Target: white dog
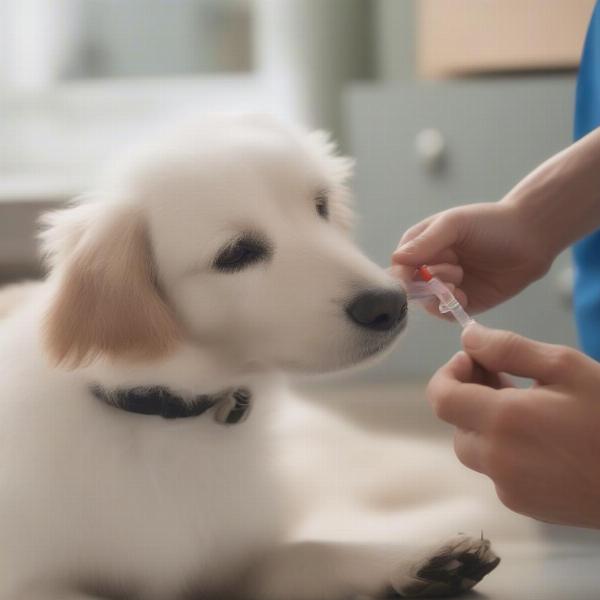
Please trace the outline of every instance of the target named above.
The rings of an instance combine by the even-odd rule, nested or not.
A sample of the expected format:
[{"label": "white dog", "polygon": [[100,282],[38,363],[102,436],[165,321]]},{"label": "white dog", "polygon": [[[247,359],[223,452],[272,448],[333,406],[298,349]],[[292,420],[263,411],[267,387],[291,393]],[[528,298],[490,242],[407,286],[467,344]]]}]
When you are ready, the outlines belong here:
[{"label": "white dog", "polygon": [[100,597],[175,600],[214,597],[332,600],[360,594],[382,597],[458,592],[474,585],[498,563],[487,541],[460,536],[426,553],[395,534],[396,544],[375,533],[364,544],[289,541],[304,500],[288,485],[274,419],[292,399],[282,374],[327,372],[357,364],[391,346],[406,321],[406,296],[384,271],[367,259],[348,238],[351,216],[345,184],[352,164],[334,153],[324,134],[303,134],[263,116],[213,116],[159,138],[84,201],[46,217],[43,247],[51,272],[45,283],[32,291],[28,302],[8,315],[0,331],[0,600],[80,600]]}]

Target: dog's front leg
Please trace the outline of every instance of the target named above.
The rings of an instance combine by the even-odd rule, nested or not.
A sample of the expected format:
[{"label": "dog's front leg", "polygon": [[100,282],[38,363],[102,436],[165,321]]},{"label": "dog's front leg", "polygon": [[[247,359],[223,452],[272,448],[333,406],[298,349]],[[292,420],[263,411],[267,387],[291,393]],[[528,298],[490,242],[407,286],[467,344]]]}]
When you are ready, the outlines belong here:
[{"label": "dog's front leg", "polygon": [[25,590],[9,592],[5,595],[0,592],[0,596],[1,600],[109,600],[116,597],[76,591],[63,588],[59,589],[53,586],[36,586],[34,590],[29,587]]},{"label": "dog's front leg", "polygon": [[42,591],[24,596],[22,594],[5,600],[109,600],[108,597],[94,595],[78,592],[67,592],[65,591],[61,592]]},{"label": "dog's front leg", "polygon": [[359,596],[378,598],[404,598],[427,595],[445,595],[456,594],[471,588],[497,565],[499,560],[491,550],[489,541],[460,535],[433,549],[425,550],[393,545],[354,544],[319,542],[304,542],[289,545],[271,553],[249,573],[240,592],[241,596],[254,600],[343,600]]},{"label": "dog's front leg", "polygon": [[384,592],[384,583],[398,563],[401,554],[400,549],[362,545],[320,542],[300,542],[276,549],[253,568],[244,582],[240,595],[253,600],[333,600],[349,598],[359,593],[375,595]]}]

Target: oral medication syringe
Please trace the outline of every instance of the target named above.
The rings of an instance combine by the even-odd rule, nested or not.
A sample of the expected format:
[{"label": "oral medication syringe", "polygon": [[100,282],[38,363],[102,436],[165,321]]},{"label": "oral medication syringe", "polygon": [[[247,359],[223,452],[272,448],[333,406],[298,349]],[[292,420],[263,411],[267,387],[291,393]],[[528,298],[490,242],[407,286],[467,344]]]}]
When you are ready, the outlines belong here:
[{"label": "oral medication syringe", "polygon": [[456,298],[441,280],[433,276],[426,265],[422,265],[417,269],[422,281],[415,281],[408,284],[408,292],[409,298],[424,300],[435,296],[439,301],[439,311],[444,314],[449,312],[454,318],[463,328],[475,322],[466,312]]}]

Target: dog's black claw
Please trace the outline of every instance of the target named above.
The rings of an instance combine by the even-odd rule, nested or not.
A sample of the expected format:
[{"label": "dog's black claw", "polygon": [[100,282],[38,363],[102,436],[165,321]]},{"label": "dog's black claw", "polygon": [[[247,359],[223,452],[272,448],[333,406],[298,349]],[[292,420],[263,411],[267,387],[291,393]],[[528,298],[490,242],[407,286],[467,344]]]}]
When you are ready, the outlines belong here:
[{"label": "dog's black claw", "polygon": [[469,590],[496,568],[501,560],[490,549],[490,543],[486,540],[477,540],[464,537],[442,548],[417,570],[412,581],[403,585],[400,589],[391,588],[385,598],[438,597],[456,596]]}]

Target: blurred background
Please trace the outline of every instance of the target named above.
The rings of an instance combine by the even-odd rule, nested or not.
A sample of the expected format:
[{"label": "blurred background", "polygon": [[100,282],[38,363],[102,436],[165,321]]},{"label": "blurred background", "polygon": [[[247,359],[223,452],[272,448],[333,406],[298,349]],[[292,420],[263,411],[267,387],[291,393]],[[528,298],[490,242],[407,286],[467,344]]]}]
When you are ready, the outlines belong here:
[{"label": "blurred background", "polygon": [[[404,229],[425,216],[457,204],[499,199],[536,164],[570,143],[575,75],[593,0],[52,0],[0,0],[0,280],[4,282],[39,275],[34,239],[36,215],[85,189],[106,157],[158,121],[188,111],[259,110],[332,131],[344,150],[357,158],[355,189],[360,219],[358,241],[374,259],[384,266]],[[480,319],[487,324],[510,328],[537,339],[576,344],[571,317],[569,259],[561,256],[550,274],[519,297]],[[458,348],[458,328],[432,319],[416,309],[399,350],[381,364],[352,376],[364,380],[424,380]]]},{"label": "blurred background", "polygon": [[[41,276],[34,240],[38,213],[57,206],[86,188],[108,155],[169,116],[201,111],[266,111],[309,126],[331,129],[343,150],[358,159],[354,186],[360,219],[356,237],[368,254],[384,267],[404,230],[427,215],[460,204],[499,199],[532,168],[570,143],[577,67],[593,0],[0,0],[0,283]],[[433,319],[415,307],[399,347],[380,364],[322,382],[301,385],[348,420],[390,436],[400,433],[444,440],[450,457],[452,429],[434,420],[422,396],[429,376],[459,348],[459,327]],[[538,340],[576,345],[570,302],[571,274],[567,252],[546,277],[515,299],[479,318],[485,324],[511,329]],[[530,563],[522,563],[522,571],[504,570],[506,587],[495,598],[538,598],[543,580],[555,598],[597,598],[597,569],[561,563],[543,563],[532,581]],[[599,540],[597,534],[547,527],[549,537]],[[589,595],[556,583],[570,578],[588,586]],[[523,590],[532,589],[515,596],[515,581]]]}]

